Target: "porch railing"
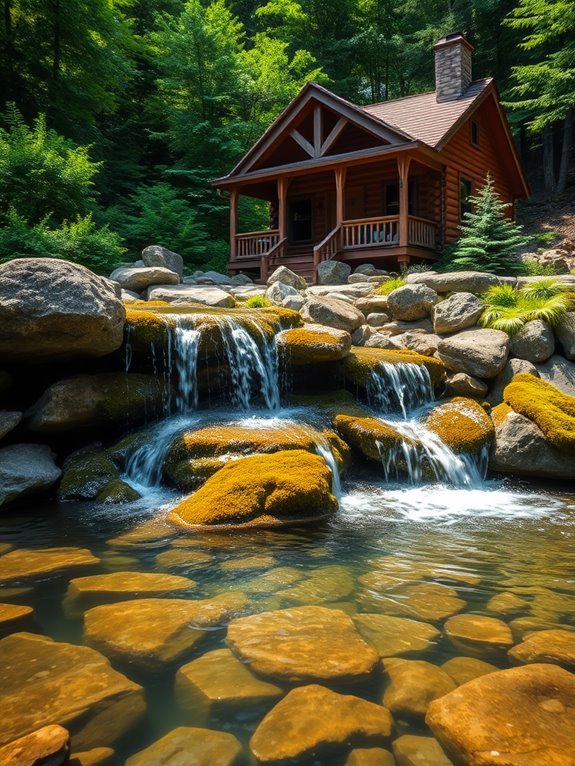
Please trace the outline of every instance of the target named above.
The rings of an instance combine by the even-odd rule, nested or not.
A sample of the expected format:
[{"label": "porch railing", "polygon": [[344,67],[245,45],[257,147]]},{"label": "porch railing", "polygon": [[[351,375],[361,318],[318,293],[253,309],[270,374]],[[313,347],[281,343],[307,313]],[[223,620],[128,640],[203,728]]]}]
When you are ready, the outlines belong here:
[{"label": "porch railing", "polygon": [[280,240],[279,230],[275,229],[259,231],[236,235],[236,259],[247,258],[254,258],[266,255],[277,245]]},{"label": "porch railing", "polygon": [[408,232],[409,244],[431,249],[436,249],[437,243],[437,231],[436,224],[420,217],[409,216],[408,223]]},{"label": "porch railing", "polygon": [[322,261],[333,259],[337,255],[341,248],[341,238],[343,227],[340,225],[334,228],[321,242],[314,246],[314,264],[316,268]]},{"label": "porch railing", "polygon": [[399,216],[388,216],[384,217],[357,219],[344,221],[342,227],[343,231],[342,244],[343,249],[367,247],[380,247],[396,245],[399,243]]}]

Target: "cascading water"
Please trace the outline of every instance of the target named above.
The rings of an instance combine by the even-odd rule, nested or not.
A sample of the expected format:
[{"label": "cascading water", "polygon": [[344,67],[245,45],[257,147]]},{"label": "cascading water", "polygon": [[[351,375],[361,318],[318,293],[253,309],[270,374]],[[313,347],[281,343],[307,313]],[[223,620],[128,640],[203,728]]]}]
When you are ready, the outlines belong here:
[{"label": "cascading water", "polygon": [[380,362],[371,374],[367,390],[368,402],[375,410],[385,413],[400,409],[405,420],[408,416],[408,412],[433,400],[433,387],[428,370],[423,366],[410,363],[395,364]]}]

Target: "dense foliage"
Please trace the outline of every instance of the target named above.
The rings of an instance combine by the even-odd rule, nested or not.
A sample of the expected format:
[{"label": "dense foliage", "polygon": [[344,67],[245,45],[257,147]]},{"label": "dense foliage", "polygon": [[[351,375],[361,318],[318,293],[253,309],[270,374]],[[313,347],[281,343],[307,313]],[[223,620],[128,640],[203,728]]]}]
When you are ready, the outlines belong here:
[{"label": "dense foliage", "polygon": [[[33,240],[45,241],[67,221],[105,242],[114,238],[104,225],[120,235],[132,260],[143,245],[157,240],[182,253],[190,269],[205,262],[222,267],[226,257],[227,205],[207,183],[227,171],[308,79],[323,82],[340,95],[362,104],[406,95],[433,88],[432,44],[443,33],[461,29],[475,47],[474,76],[494,75],[512,109],[523,150],[543,148],[545,178],[548,188],[562,190],[567,183],[575,90],[575,12],[572,0],[432,0],[423,4],[413,0],[87,0],[4,0],[0,34],[0,219],[4,244],[20,238],[20,252]],[[240,217],[244,229],[255,229],[267,222],[263,208],[244,199]],[[4,245],[0,257],[9,256],[12,244]],[[116,239],[109,260],[119,257]]]},{"label": "dense foliage", "polygon": [[490,288],[483,297],[484,302],[486,307],[481,318],[483,326],[504,331],[511,335],[515,334],[529,321],[538,319],[546,322],[553,326],[559,323],[565,316],[572,306],[571,298],[566,285],[556,280],[548,279],[533,284],[517,290],[510,285],[501,285]]}]

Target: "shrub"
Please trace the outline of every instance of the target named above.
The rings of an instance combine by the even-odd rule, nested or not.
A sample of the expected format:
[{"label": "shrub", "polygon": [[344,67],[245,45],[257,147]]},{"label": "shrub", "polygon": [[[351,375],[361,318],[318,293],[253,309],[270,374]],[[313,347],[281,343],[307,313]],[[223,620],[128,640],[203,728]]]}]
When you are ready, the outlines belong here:
[{"label": "shrub", "polygon": [[512,335],[521,329],[526,322],[536,319],[543,320],[553,326],[564,318],[571,305],[571,300],[566,286],[562,283],[549,279],[525,287],[519,290],[515,289],[510,285],[501,285],[490,288],[482,298],[486,306],[480,321],[483,326],[501,330]]},{"label": "shrub", "polygon": [[534,259],[530,258],[523,261],[523,273],[528,276],[557,276],[557,272],[552,263],[543,265]]},{"label": "shrub", "polygon": [[246,300],[243,305],[247,308],[262,308],[269,307],[273,305],[271,301],[263,295],[253,295]]},{"label": "shrub", "polygon": [[402,276],[398,276],[388,280],[380,285],[375,292],[379,295],[387,295],[399,288],[407,284],[406,278]]}]

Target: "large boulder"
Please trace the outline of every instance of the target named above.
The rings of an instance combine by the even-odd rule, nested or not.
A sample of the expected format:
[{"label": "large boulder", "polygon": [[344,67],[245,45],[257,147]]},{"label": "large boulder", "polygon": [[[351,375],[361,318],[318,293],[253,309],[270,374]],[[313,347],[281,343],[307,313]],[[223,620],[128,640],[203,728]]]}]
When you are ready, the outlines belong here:
[{"label": "large boulder", "polygon": [[124,266],[116,269],[110,274],[110,279],[119,283],[122,289],[139,293],[145,290],[152,285],[176,285],[180,283],[180,278],[177,273],[165,268],[159,267],[144,267]]},{"label": "large boulder", "polygon": [[555,339],[553,331],[549,324],[541,320],[536,319],[528,322],[516,333],[512,336],[510,349],[513,356],[535,363],[544,362],[551,357],[555,349]]},{"label": "large boulder", "polygon": [[565,318],[558,323],[555,329],[556,334],[559,342],[563,348],[564,356],[570,360],[575,360],[575,312],[572,311],[567,314]]},{"label": "large boulder", "polygon": [[570,766],[574,763],[573,736],[575,729],[575,675],[550,664],[536,664],[528,666],[490,673],[469,681],[448,694],[432,702],[425,720],[447,754],[457,766]]},{"label": "large boulder", "polygon": [[340,261],[331,260],[321,261],[317,268],[318,284],[323,285],[333,285],[346,284],[352,268],[347,264]]},{"label": "large boulder", "polygon": [[34,444],[18,444],[8,446],[0,449],[0,506],[23,497],[50,489],[60,479],[61,471],[54,462],[54,455],[49,446]]},{"label": "large boulder", "polygon": [[489,273],[470,271],[463,271],[459,272],[450,272],[441,274],[433,273],[418,273],[410,274],[406,277],[409,284],[422,284],[427,286],[439,293],[450,293],[460,292],[476,294],[480,294],[485,292],[492,286],[501,284],[504,281],[499,277]]},{"label": "large boulder", "polygon": [[438,356],[448,369],[453,372],[463,372],[478,378],[494,378],[504,367],[508,357],[510,343],[508,335],[500,330],[486,329],[469,329],[448,337],[442,338],[438,346]]},{"label": "large boulder", "polygon": [[282,305],[284,300],[288,298],[292,298],[295,296],[301,298],[301,305],[303,305],[303,298],[295,288],[278,281],[273,283],[265,292],[265,296],[268,300],[277,305]]},{"label": "large boulder", "polygon": [[[522,359],[510,358],[507,362],[502,370],[493,381],[491,387],[487,400],[493,406],[500,404],[503,400],[504,390],[516,374],[523,373],[528,373],[538,377],[540,374],[537,368],[531,362]],[[552,357],[555,359],[559,357]]]},{"label": "large boulder", "polygon": [[0,410],[0,440],[15,428],[22,420],[23,413],[19,411],[14,411]]},{"label": "large boulder", "polygon": [[365,319],[363,313],[345,301],[338,299],[319,297],[309,297],[300,312],[302,317],[306,322],[323,325],[352,333],[364,323]]},{"label": "large boulder", "polygon": [[434,306],[437,302],[438,296],[434,290],[424,285],[417,284],[413,285],[407,284],[392,291],[388,296],[387,309],[394,319],[404,321],[416,321],[430,316]]},{"label": "large boulder", "polygon": [[385,686],[381,703],[400,718],[415,718],[424,717],[431,701],[446,694],[455,689],[456,685],[452,678],[438,666],[424,660],[410,660],[398,658],[391,658],[383,660]]},{"label": "large boulder", "polygon": [[211,270],[204,273],[196,278],[196,283],[201,284],[232,285],[232,278],[228,275],[217,272],[213,270]]},{"label": "large boulder", "polygon": [[80,428],[128,424],[159,416],[164,412],[164,381],[157,376],[137,373],[102,373],[94,375],[81,375],[59,381],[48,388],[37,403],[26,414],[28,427],[33,431],[43,433],[60,433]]},{"label": "large boulder", "polygon": [[304,290],[308,287],[306,280],[302,277],[286,267],[287,266],[279,266],[269,277],[266,284],[269,286],[276,282],[280,282],[296,289],[297,290]]},{"label": "large boulder", "polygon": [[304,327],[285,330],[276,337],[276,343],[279,350],[285,354],[291,365],[302,365],[333,361],[338,361],[347,355],[351,348],[351,335],[346,331],[327,327],[322,325],[305,325]]},{"label": "large boulder", "polygon": [[457,397],[433,408],[426,419],[426,427],[438,435],[443,442],[454,452],[458,454],[479,454],[483,448],[492,442],[494,435],[494,428],[490,417],[478,403],[471,399]]},{"label": "large boulder", "polygon": [[107,279],[96,275],[83,266],[63,260],[46,258],[24,258],[10,261],[0,265],[0,357],[18,362],[32,362],[71,357],[95,357],[110,354],[122,345],[125,313],[118,286]]},{"label": "large boulder", "polygon": [[174,304],[185,305],[191,305],[198,304],[213,307],[233,308],[235,305],[235,299],[230,293],[216,286],[176,285],[171,286],[167,285],[152,287],[147,290],[147,299],[151,301],[163,301]]},{"label": "large boulder", "polygon": [[476,295],[466,292],[458,292],[440,302],[435,306],[433,314],[434,324],[434,330],[436,333],[445,334],[457,332],[476,325],[484,309],[484,304]]},{"label": "large boulder", "polygon": [[[569,361],[558,355],[554,355],[546,363],[537,365],[535,374],[542,379],[550,383],[564,393],[575,398],[575,362]],[[530,370],[520,370],[524,372]]]},{"label": "large boulder", "polygon": [[180,278],[180,282],[183,278],[183,259],[179,254],[175,253],[160,245],[151,245],[143,249],[142,254],[142,260],[145,266],[150,267],[162,267],[176,273]]}]

